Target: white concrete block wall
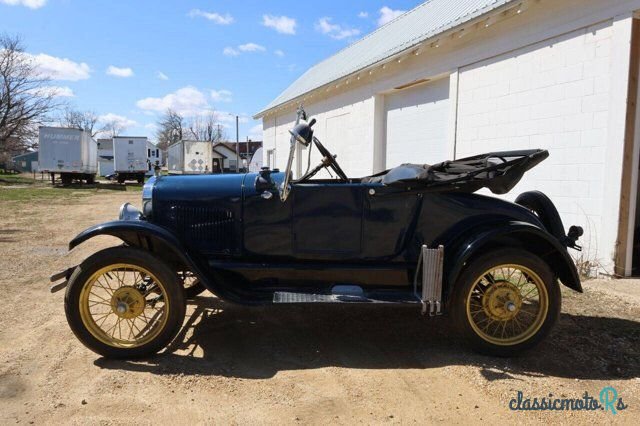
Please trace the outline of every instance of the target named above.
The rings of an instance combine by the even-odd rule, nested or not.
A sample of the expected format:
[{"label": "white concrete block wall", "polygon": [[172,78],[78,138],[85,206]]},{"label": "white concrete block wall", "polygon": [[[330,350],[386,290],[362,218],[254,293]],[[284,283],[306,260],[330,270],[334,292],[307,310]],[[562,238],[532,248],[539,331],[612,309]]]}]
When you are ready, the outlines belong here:
[{"label": "white concrete block wall", "polygon": [[[337,155],[340,165],[349,176],[364,176],[370,174],[373,160],[373,147],[371,143],[373,136],[373,128],[371,124],[373,120],[374,106],[373,98],[362,99],[360,93],[346,92],[340,96],[304,106],[310,118],[314,118],[318,121],[314,127],[314,133],[333,154]],[[263,121],[263,131],[265,155],[265,162],[267,151],[276,147],[276,166],[282,170],[285,169],[288,157],[290,138],[289,130],[295,126],[296,112],[292,111],[287,114]],[[315,147],[312,153],[312,167],[319,163],[320,158]],[[307,151],[303,150],[302,172],[306,171],[307,161]],[[325,171],[317,175],[318,179],[330,177]],[[294,162],[294,175],[298,176],[298,171]]]},{"label": "white concrete block wall", "polygon": [[460,69],[456,157],[459,158],[488,151],[541,148],[550,150],[550,158],[527,174],[524,180],[506,197],[512,199],[523,191],[537,189],[546,193],[556,204],[566,225],[575,224],[583,226],[587,232],[584,238],[588,255],[605,260],[611,253],[606,250],[600,250],[598,230],[602,229],[602,220],[611,220],[606,214],[603,200],[608,118],[610,98],[609,90],[612,23],[606,22],[465,67]]}]

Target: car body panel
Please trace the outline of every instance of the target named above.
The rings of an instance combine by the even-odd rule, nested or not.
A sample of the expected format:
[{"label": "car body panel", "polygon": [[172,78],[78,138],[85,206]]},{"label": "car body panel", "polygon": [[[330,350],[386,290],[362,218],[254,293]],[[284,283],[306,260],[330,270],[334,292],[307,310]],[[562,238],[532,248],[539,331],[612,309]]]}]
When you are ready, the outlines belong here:
[{"label": "car body panel", "polygon": [[564,284],[581,292],[579,277],[565,247],[550,233],[531,210],[510,202],[474,193],[454,192],[413,192],[376,183],[321,181],[292,184],[290,197],[283,203],[278,196],[278,189],[284,180],[283,172],[265,172],[240,175],[199,175],[158,177],[145,186],[145,197],[152,197],[153,211],[149,217],[139,220],[119,221],[96,226],[82,233],[70,243],[71,248],[97,235],[111,235],[121,238],[126,244],[143,247],[160,253],[165,261],[177,263],[176,268],[192,270],[212,292],[223,298],[239,303],[269,303],[275,291],[286,289],[313,289],[325,291],[335,285],[354,285],[366,289],[411,291],[421,246],[445,247],[445,292],[449,293],[465,263],[496,243],[528,248],[551,263]]}]

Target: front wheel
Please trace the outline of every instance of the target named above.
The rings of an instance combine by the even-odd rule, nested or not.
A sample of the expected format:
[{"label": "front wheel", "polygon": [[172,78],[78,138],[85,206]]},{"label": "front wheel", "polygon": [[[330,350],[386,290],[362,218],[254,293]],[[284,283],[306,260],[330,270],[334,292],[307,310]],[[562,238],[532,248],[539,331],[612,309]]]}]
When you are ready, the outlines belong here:
[{"label": "front wheel", "polygon": [[465,268],[456,284],[452,300],[452,314],[457,327],[465,338],[475,350],[486,354],[498,356],[512,356],[533,347],[546,337],[559,316],[561,305],[561,294],[556,278],[547,263],[530,252],[517,249],[491,251],[474,260]]},{"label": "front wheel", "polygon": [[130,247],[116,247],[101,251],[88,258],[76,268],[69,281],[65,297],[65,309],[68,322],[72,330],[82,343],[94,352],[109,358],[137,358],[153,355],[167,345],[179,331],[185,316],[185,304],[183,290],[177,276],[168,266],[148,252]]}]

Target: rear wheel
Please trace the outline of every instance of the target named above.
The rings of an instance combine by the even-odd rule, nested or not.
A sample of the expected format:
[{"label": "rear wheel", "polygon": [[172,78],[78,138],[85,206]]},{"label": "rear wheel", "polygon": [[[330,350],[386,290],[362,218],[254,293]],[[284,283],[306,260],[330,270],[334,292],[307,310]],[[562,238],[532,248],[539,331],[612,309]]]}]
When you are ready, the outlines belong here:
[{"label": "rear wheel", "polygon": [[516,249],[492,251],[471,262],[461,275],[456,285],[452,301],[452,313],[458,329],[475,350],[487,354],[499,356],[511,356],[533,347],[546,337],[559,316],[561,305],[561,294],[556,278],[546,262],[529,252]]},{"label": "rear wheel", "polygon": [[185,314],[184,293],[177,276],[168,266],[148,252],[128,247],[115,247],[98,252],[79,265],[71,276],[65,297],[65,309],[68,322],[72,330],[82,343],[94,352],[109,358],[135,358],[153,355],[167,345],[175,336],[181,327]]}]

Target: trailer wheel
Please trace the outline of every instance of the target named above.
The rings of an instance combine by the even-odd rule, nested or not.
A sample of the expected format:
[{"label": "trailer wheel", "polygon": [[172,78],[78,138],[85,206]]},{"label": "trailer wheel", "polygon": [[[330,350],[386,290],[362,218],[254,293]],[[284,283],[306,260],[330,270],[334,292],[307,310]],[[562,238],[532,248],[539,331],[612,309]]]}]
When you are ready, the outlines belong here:
[{"label": "trailer wheel", "polygon": [[137,181],[139,184],[143,184],[144,183],[144,179],[145,179],[143,175],[142,177],[138,177]]},{"label": "trailer wheel", "polygon": [[70,175],[66,174],[62,174],[61,177],[62,186],[63,185],[70,185],[72,182],[72,178]]},{"label": "trailer wheel", "polygon": [[69,281],[65,297],[65,310],[68,322],[76,337],[89,349],[108,358],[139,358],[153,355],[169,344],[179,331],[185,316],[184,292],[177,275],[162,261],[146,251],[129,247],[116,247],[103,250],[89,257],[76,268]]},{"label": "trailer wheel", "polygon": [[86,179],[86,183],[89,184],[94,184],[95,182],[95,176],[88,176]]},{"label": "trailer wheel", "polygon": [[453,293],[451,310],[454,322],[461,333],[472,348],[482,353],[497,356],[514,356],[537,345],[545,338],[559,317],[561,306],[561,295],[557,280],[547,263],[532,253],[514,248],[490,251],[470,262],[459,278]]}]

